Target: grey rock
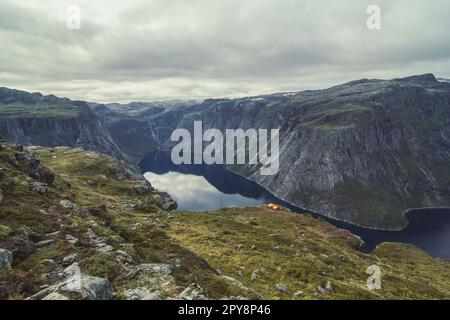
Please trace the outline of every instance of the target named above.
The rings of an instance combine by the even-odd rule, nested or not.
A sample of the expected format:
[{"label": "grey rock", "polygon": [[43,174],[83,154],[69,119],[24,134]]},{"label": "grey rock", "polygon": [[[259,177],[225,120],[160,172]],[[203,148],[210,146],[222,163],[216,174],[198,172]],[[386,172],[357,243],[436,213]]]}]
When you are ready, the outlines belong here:
[{"label": "grey rock", "polygon": [[317,290],[320,294],[324,295],[333,293],[334,292],[334,288],[331,282],[329,281],[328,280],[324,289],[320,284],[317,289]]},{"label": "grey rock", "polygon": [[75,263],[64,270],[63,274],[65,279],[42,290],[27,299],[28,300],[40,300],[46,298],[57,298],[62,296],[72,300],[72,299],[81,300],[111,300],[115,295],[115,291],[111,283],[107,280],[102,278],[90,276],[82,273],[77,263]]},{"label": "grey rock", "polygon": [[133,261],[132,257],[126,252],[122,250],[119,250],[115,251],[116,255],[119,260],[119,261],[131,264]]},{"label": "grey rock", "polygon": [[204,292],[204,291],[199,285],[195,284],[191,284],[191,285],[183,290],[177,297],[177,299],[182,300],[206,300],[208,299]]},{"label": "grey rock", "polygon": [[67,256],[66,256],[62,259],[62,263],[64,266],[72,264],[75,262],[77,256],[78,255],[74,253],[72,254],[71,254]]},{"label": "grey rock", "polygon": [[69,234],[67,234],[66,237],[65,237],[67,241],[73,245],[77,244],[78,242],[78,238],[75,237]]},{"label": "grey rock", "polygon": [[55,242],[55,240],[51,239],[47,239],[49,240],[44,240],[40,241],[35,244],[38,248],[42,247],[47,246]]},{"label": "grey rock", "polygon": [[292,300],[297,300],[302,296],[304,295],[304,292],[302,291],[298,291],[294,293],[292,297]]},{"label": "grey rock", "polygon": [[141,264],[136,267],[134,271],[136,273],[143,273],[149,275],[154,274],[158,274],[171,275],[173,271],[173,266],[166,264],[150,263],[152,264]]},{"label": "grey rock", "polygon": [[9,250],[3,249],[0,248],[0,270],[5,269],[10,269],[12,268],[13,260],[13,256],[11,252]]},{"label": "grey rock", "polygon": [[53,292],[41,299],[44,300],[58,300],[56,301],[70,300],[69,298],[57,292]]},{"label": "grey rock", "polygon": [[143,287],[133,288],[135,289],[126,290],[123,294],[125,299],[128,300],[148,300],[146,301],[155,300],[162,300],[161,295],[158,291],[153,291],[147,288]]},{"label": "grey rock", "polygon": [[59,204],[64,208],[69,210],[73,210],[77,208],[77,206],[72,202],[68,200],[61,200]]},{"label": "grey rock", "polygon": [[255,281],[259,278],[263,271],[263,269],[255,269],[252,274],[251,276],[251,280],[254,281]]},{"label": "grey rock", "polygon": [[279,283],[279,284],[276,285],[276,289],[280,292],[282,293],[286,293],[289,292],[289,287],[287,285]]},{"label": "grey rock", "polygon": [[33,182],[32,186],[32,190],[35,192],[43,195],[46,194],[49,188],[48,184],[40,182]]}]

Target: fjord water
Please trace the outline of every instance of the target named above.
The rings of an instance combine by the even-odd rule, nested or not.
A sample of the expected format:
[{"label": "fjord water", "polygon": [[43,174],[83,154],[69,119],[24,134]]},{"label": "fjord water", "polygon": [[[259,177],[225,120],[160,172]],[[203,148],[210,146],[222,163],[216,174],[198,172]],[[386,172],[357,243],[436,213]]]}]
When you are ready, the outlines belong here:
[{"label": "fjord water", "polygon": [[[168,154],[163,152],[159,152],[148,156],[139,164],[147,179],[159,190],[168,192],[177,201],[179,210],[192,212],[213,211],[225,207],[236,207],[257,206],[273,202],[279,203],[294,212],[303,213],[307,210],[294,206],[276,197],[257,184],[227,170],[222,166],[190,165],[183,165],[177,166],[172,163]],[[432,256],[438,258],[450,259],[450,209],[422,209],[420,210],[412,210],[405,215],[409,223],[407,228],[401,231],[390,231],[374,230],[355,226],[350,224],[325,217],[314,213],[309,213],[315,217],[325,220],[339,228],[346,229],[359,236],[365,243],[362,249],[366,251],[371,251],[379,244],[383,242],[396,242],[412,244],[422,249]]]}]

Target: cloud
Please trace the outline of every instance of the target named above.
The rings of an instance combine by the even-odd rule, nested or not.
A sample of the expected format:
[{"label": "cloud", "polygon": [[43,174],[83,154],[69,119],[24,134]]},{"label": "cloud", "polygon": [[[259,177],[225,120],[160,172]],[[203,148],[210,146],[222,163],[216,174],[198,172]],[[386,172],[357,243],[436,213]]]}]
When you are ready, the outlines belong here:
[{"label": "cloud", "polygon": [[[352,0],[341,2],[326,0],[313,1],[297,0],[163,0],[116,2],[101,0],[82,1],[54,0],[43,1],[23,0],[19,5],[10,1],[0,2],[0,33],[2,49],[0,53],[0,85],[100,102],[252,95],[264,93],[319,88],[354,79],[378,77],[385,78],[432,72],[440,76],[450,76],[450,44],[447,33],[450,28],[450,21],[447,17],[450,7],[450,3],[444,0],[424,1],[416,0],[380,1]],[[366,7],[371,4],[380,5],[382,15],[382,28],[379,32],[366,29]],[[73,4],[81,6],[82,30],[69,30],[66,26],[66,8]]]}]

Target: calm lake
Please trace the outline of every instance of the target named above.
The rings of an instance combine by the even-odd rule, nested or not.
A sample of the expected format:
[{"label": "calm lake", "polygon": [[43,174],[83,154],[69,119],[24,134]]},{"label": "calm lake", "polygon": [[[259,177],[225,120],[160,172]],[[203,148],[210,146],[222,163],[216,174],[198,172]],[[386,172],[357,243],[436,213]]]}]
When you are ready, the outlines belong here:
[{"label": "calm lake", "polygon": [[[157,189],[168,192],[177,202],[179,210],[196,212],[207,211],[213,211],[225,207],[236,207],[257,206],[273,202],[283,205],[294,212],[305,213],[304,209],[293,206],[277,198],[257,184],[227,170],[222,166],[188,165],[177,166],[173,165],[168,154],[160,152],[148,156],[141,162],[140,166],[146,177]],[[320,218],[327,221],[340,228],[346,229],[362,238],[365,243],[363,250],[370,251],[383,242],[397,242],[413,244],[425,251],[432,256],[438,258],[450,259],[450,209],[423,209],[409,212],[406,216],[410,225],[402,231],[380,231],[363,228],[322,216]],[[311,214],[316,217],[320,215]]]}]

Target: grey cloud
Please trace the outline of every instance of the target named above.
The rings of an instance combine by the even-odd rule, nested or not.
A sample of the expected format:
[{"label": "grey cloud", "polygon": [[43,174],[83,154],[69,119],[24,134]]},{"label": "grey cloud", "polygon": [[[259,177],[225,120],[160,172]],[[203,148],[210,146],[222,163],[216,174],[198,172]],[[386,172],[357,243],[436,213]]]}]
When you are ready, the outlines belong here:
[{"label": "grey cloud", "polygon": [[[294,0],[161,0],[120,2],[114,3],[102,0],[86,1],[66,1],[48,0],[39,5],[35,1],[25,0],[19,5],[9,1],[0,2],[0,33],[2,49],[0,53],[0,85],[52,93],[78,99],[92,99],[100,102],[226,96],[236,96],[324,87],[344,81],[368,77],[396,77],[418,73],[433,72],[440,76],[450,76],[450,43],[447,39],[450,21],[447,17],[450,7],[450,2],[443,0],[422,1],[356,0],[342,1],[324,0],[316,1]],[[73,3],[80,5],[83,17],[81,30],[69,30],[65,27],[64,14],[65,6]],[[382,31],[369,31],[366,27],[366,9],[369,4],[378,4],[382,11]]]}]

